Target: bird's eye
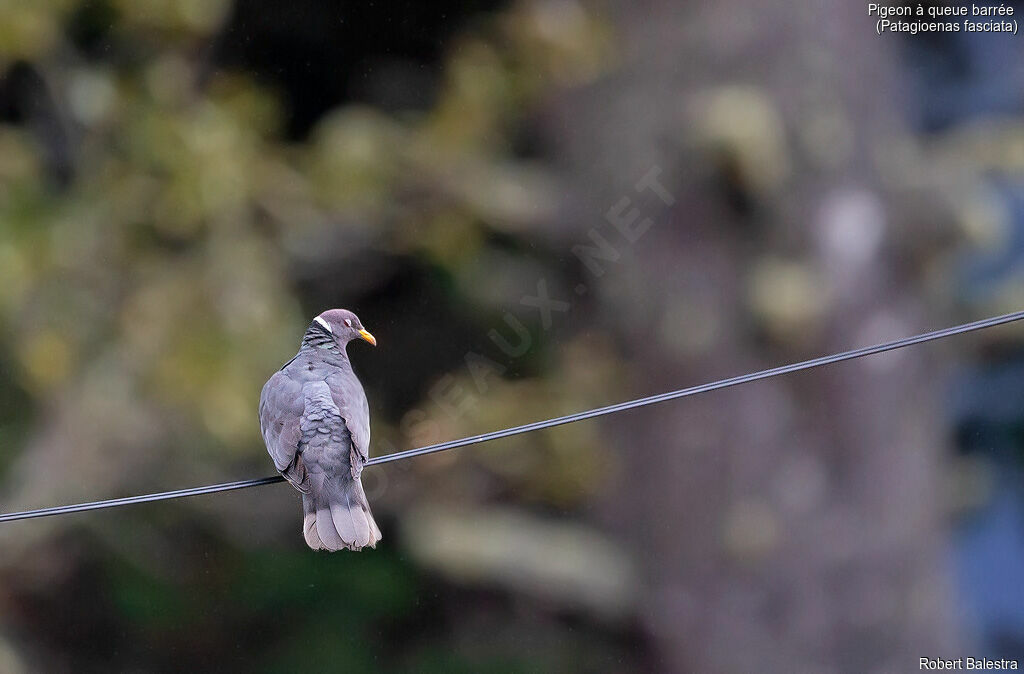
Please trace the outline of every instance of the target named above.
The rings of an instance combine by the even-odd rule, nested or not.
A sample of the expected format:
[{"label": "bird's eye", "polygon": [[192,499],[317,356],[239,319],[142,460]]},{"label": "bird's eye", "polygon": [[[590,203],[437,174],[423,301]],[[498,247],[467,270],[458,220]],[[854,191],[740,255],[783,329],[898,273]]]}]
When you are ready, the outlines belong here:
[{"label": "bird's eye", "polygon": [[352,323],[351,319],[346,319],[345,321],[345,325],[348,327],[352,327]]}]

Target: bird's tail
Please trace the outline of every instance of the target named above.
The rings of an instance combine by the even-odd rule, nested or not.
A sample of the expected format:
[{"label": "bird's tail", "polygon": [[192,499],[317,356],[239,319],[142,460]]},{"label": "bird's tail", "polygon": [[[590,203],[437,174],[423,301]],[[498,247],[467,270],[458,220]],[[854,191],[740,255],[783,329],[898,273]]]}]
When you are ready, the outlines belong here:
[{"label": "bird's tail", "polygon": [[342,549],[359,550],[367,546],[374,547],[381,538],[381,533],[374,520],[359,478],[345,477],[330,479],[321,476],[311,480],[311,489],[302,495],[304,511],[304,536],[309,547],[315,550],[336,551]]}]

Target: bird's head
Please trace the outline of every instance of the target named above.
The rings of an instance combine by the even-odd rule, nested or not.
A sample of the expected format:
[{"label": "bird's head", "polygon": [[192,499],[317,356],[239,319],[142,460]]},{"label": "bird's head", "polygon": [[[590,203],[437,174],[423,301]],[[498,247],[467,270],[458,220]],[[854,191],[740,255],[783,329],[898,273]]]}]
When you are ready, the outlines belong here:
[{"label": "bird's head", "polygon": [[364,328],[360,320],[353,312],[343,309],[332,309],[322,313],[315,318],[310,326],[310,331],[320,331],[332,337],[342,348],[351,340],[357,338],[363,339],[376,347],[376,340],[373,335]]}]

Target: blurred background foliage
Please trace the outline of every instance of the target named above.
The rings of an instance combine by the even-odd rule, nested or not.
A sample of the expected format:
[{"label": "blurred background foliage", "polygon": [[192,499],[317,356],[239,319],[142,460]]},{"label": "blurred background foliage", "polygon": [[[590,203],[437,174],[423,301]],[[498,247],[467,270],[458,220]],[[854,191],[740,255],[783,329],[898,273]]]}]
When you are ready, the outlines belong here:
[{"label": "blurred background foliage", "polygon": [[[381,345],[351,352],[372,403],[375,454],[441,441],[1022,307],[1024,240],[1024,73],[1019,42],[991,35],[878,40],[856,8],[836,3],[614,3],[559,0],[364,3],[236,0],[5,0],[0,7],[0,496],[4,511],[175,488],[268,473],[254,410],[262,382],[293,354],[309,317],[333,305],[355,309]],[[1024,657],[1024,607],[999,590],[1020,580],[1021,446],[1020,328],[1008,327],[924,350],[659,409],[366,471],[365,481],[386,538],[379,551],[317,556],[302,546],[297,496],[284,486],[0,528],[0,671],[293,671],[317,664],[346,671],[891,671],[921,655],[975,643],[990,657]],[[657,224],[596,277],[577,248],[617,234],[607,215],[624,198]],[[538,294],[538,283],[572,306],[551,324],[521,300]],[[634,186],[655,167],[673,203]]]}]

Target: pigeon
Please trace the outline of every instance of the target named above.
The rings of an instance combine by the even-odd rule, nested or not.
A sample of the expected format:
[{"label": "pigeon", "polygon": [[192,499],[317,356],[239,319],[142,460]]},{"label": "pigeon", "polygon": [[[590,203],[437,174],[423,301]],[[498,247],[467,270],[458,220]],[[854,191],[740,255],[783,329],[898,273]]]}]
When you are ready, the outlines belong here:
[{"label": "pigeon", "polygon": [[330,309],[314,318],[305,332],[298,353],[267,381],[262,390],[259,408],[259,418],[264,441],[277,469],[290,484],[301,493],[304,512],[303,532],[307,545],[314,550],[359,550],[366,546],[375,547],[382,535],[372,516],[360,479],[361,471],[368,458],[370,434],[368,403],[364,391],[351,366],[346,350],[351,339],[360,338],[375,346],[377,340],[363,326],[355,313],[342,309]]}]

